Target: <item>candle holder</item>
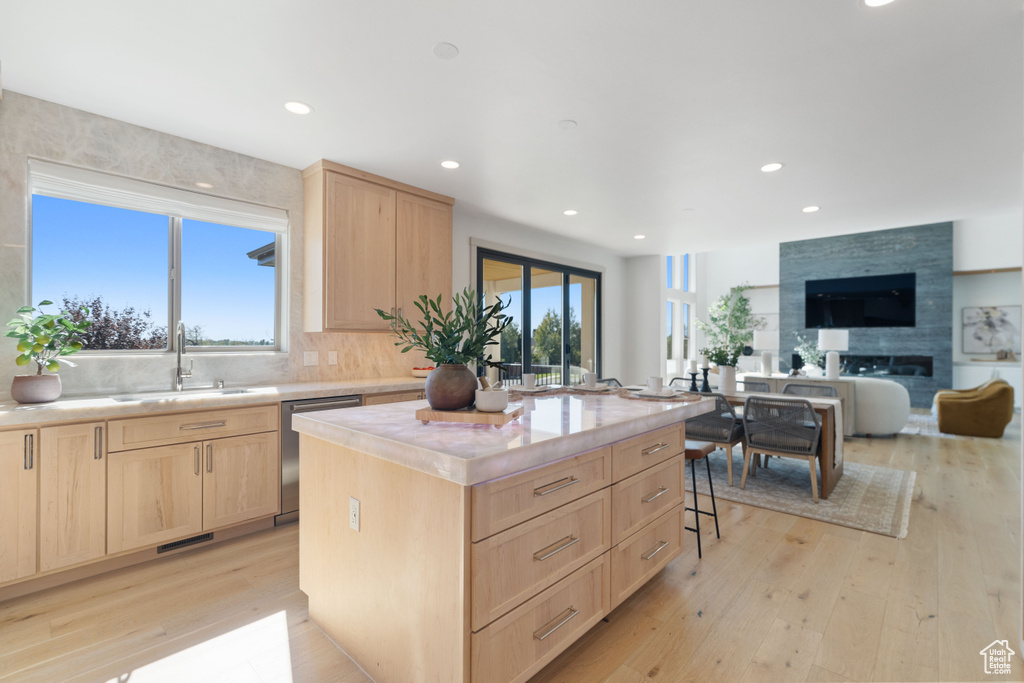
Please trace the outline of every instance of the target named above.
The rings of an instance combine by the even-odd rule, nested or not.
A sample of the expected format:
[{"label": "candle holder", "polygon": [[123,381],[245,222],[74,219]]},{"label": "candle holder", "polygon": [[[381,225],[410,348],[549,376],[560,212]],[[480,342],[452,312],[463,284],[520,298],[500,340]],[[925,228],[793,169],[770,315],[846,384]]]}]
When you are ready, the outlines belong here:
[{"label": "candle holder", "polygon": [[694,393],[698,392],[698,389],[696,380],[698,373],[696,372],[690,372],[688,373],[691,377],[691,384],[689,388],[690,392]]},{"label": "candle holder", "polygon": [[708,375],[710,368],[701,368],[703,375],[703,381],[702,386],[700,390],[701,393],[711,393],[711,389],[708,380]]}]

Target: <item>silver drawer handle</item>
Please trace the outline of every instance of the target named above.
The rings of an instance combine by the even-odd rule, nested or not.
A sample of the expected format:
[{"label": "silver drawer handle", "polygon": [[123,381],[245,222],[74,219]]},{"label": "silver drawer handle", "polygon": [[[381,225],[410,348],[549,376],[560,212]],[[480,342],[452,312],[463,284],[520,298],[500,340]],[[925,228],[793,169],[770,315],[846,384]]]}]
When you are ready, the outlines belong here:
[{"label": "silver drawer handle", "polygon": [[649,503],[668,492],[670,490],[664,487],[660,487],[656,492],[652,492],[642,499],[642,503]]},{"label": "silver drawer handle", "polygon": [[556,481],[538,488],[534,489],[534,496],[539,497],[547,495],[556,491],[580,482],[580,480],[574,476],[570,476]]},{"label": "silver drawer handle", "polygon": [[194,447],[194,460],[195,458],[194,467],[194,474],[198,477],[200,473],[201,463],[200,447],[198,445]]},{"label": "silver drawer handle", "polygon": [[649,455],[670,447],[670,444],[663,443],[659,442],[653,446],[648,448],[641,451],[641,455]]},{"label": "silver drawer handle", "polygon": [[574,536],[570,535],[545,548],[538,551],[533,555],[534,559],[538,561],[543,561],[577,543],[581,540]]},{"label": "silver drawer handle", "polygon": [[[541,642],[580,613],[571,606],[557,616],[550,622],[534,632],[534,638]],[[552,624],[555,624],[549,628],[547,627]]]},{"label": "silver drawer handle", "polygon": [[206,461],[206,470],[209,474],[213,472],[213,444],[207,444],[206,448],[207,452]]},{"label": "silver drawer handle", "polygon": [[34,468],[34,436],[31,434],[26,434],[24,438],[24,470],[30,470]]},{"label": "silver drawer handle", "polygon": [[102,437],[103,426],[98,426],[94,428],[94,459],[99,460],[103,458]]},{"label": "silver drawer handle", "polygon": [[226,421],[222,420],[220,421],[216,421],[184,424],[179,426],[179,430],[198,430],[226,426]]},{"label": "silver drawer handle", "polygon": [[669,541],[661,541],[654,549],[649,551],[641,556],[641,559],[646,560],[650,560],[662,550],[669,545]]}]

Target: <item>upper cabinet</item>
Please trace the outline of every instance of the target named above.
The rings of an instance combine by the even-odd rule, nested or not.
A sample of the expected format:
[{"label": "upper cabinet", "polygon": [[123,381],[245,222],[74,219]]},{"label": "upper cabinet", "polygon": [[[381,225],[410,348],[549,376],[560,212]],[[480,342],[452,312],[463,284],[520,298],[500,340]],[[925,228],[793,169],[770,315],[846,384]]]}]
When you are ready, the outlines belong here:
[{"label": "upper cabinet", "polygon": [[305,228],[304,331],[387,331],[388,325],[374,312],[377,308],[387,311],[401,310],[404,315],[417,316],[414,302],[421,293],[434,298],[439,294],[450,308],[452,271],[452,211],[453,199],[327,161],[320,161],[303,171],[305,199]]}]

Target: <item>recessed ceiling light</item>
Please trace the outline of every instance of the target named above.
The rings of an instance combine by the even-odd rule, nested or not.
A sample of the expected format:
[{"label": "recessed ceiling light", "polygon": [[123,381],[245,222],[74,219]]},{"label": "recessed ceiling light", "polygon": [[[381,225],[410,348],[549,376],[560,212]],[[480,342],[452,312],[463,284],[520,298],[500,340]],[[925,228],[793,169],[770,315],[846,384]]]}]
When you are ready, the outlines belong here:
[{"label": "recessed ceiling light", "polygon": [[210,189],[214,186],[212,184],[204,182],[196,182],[195,185],[200,188],[206,189]]},{"label": "recessed ceiling light", "polygon": [[575,120],[566,119],[558,122],[558,126],[559,128],[567,130],[576,128],[578,124]]},{"label": "recessed ceiling light", "polygon": [[820,210],[820,206],[808,206],[801,209],[805,213],[812,213],[816,212]]},{"label": "recessed ceiling light", "polygon": [[883,6],[889,4],[895,0],[862,0],[866,6],[871,8]]},{"label": "recessed ceiling light", "polygon": [[441,166],[447,169],[454,169],[459,168],[460,165],[459,162],[452,160],[446,160],[441,162]]},{"label": "recessed ceiling light", "polygon": [[313,108],[309,105],[298,101],[290,101],[285,103],[285,107],[289,112],[300,115],[306,115],[312,112]]},{"label": "recessed ceiling light", "polygon": [[438,42],[433,48],[433,54],[440,59],[454,59],[459,55],[459,51],[456,45],[445,42]]},{"label": "recessed ceiling light", "polygon": [[638,234],[633,236],[633,238],[636,240],[642,240],[646,238],[646,236],[642,234]]},{"label": "recessed ceiling light", "polygon": [[763,165],[760,170],[763,172],[768,173],[780,170],[783,166],[783,164],[778,162],[774,162]]},{"label": "recessed ceiling light", "polygon": [[568,209],[563,211],[563,214],[567,216],[574,216],[578,214],[578,211],[573,209]]}]

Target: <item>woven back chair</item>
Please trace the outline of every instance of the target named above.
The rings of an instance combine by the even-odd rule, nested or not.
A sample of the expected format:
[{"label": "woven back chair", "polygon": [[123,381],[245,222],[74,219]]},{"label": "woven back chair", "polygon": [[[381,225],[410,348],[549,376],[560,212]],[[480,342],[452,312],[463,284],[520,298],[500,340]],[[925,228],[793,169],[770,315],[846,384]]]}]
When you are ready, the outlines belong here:
[{"label": "woven back chair", "polygon": [[762,454],[804,459],[809,463],[813,499],[818,502],[817,475],[815,462],[821,434],[821,425],[817,414],[807,400],[749,396],[745,402],[743,420],[746,442],[744,453],[744,467],[741,488],[745,488],[746,477],[753,455]]},{"label": "woven back chair", "polygon": [[622,387],[621,383],[618,379],[614,378],[605,378],[603,379],[598,379],[597,382],[605,384],[610,387]]},{"label": "woven back chair", "polygon": [[730,486],[733,486],[732,461],[732,449],[735,445],[744,441],[744,432],[743,423],[737,418],[734,410],[724,395],[713,393],[706,396],[715,400],[715,407],[711,411],[689,419],[685,421],[685,437],[687,441],[694,441],[711,442],[718,448],[722,448],[726,451],[727,463],[727,474]]},{"label": "woven back chair", "polygon": [[782,394],[816,397],[836,397],[837,393],[834,387],[830,385],[820,384],[788,383],[783,387]]},{"label": "woven back chair", "polygon": [[743,384],[743,391],[748,392],[753,392],[770,393],[770,385],[766,382],[748,380],[744,380],[738,383]]},{"label": "woven back chair", "polygon": [[674,377],[669,381],[668,386],[676,388],[686,389],[689,386],[690,380],[680,377]]}]

